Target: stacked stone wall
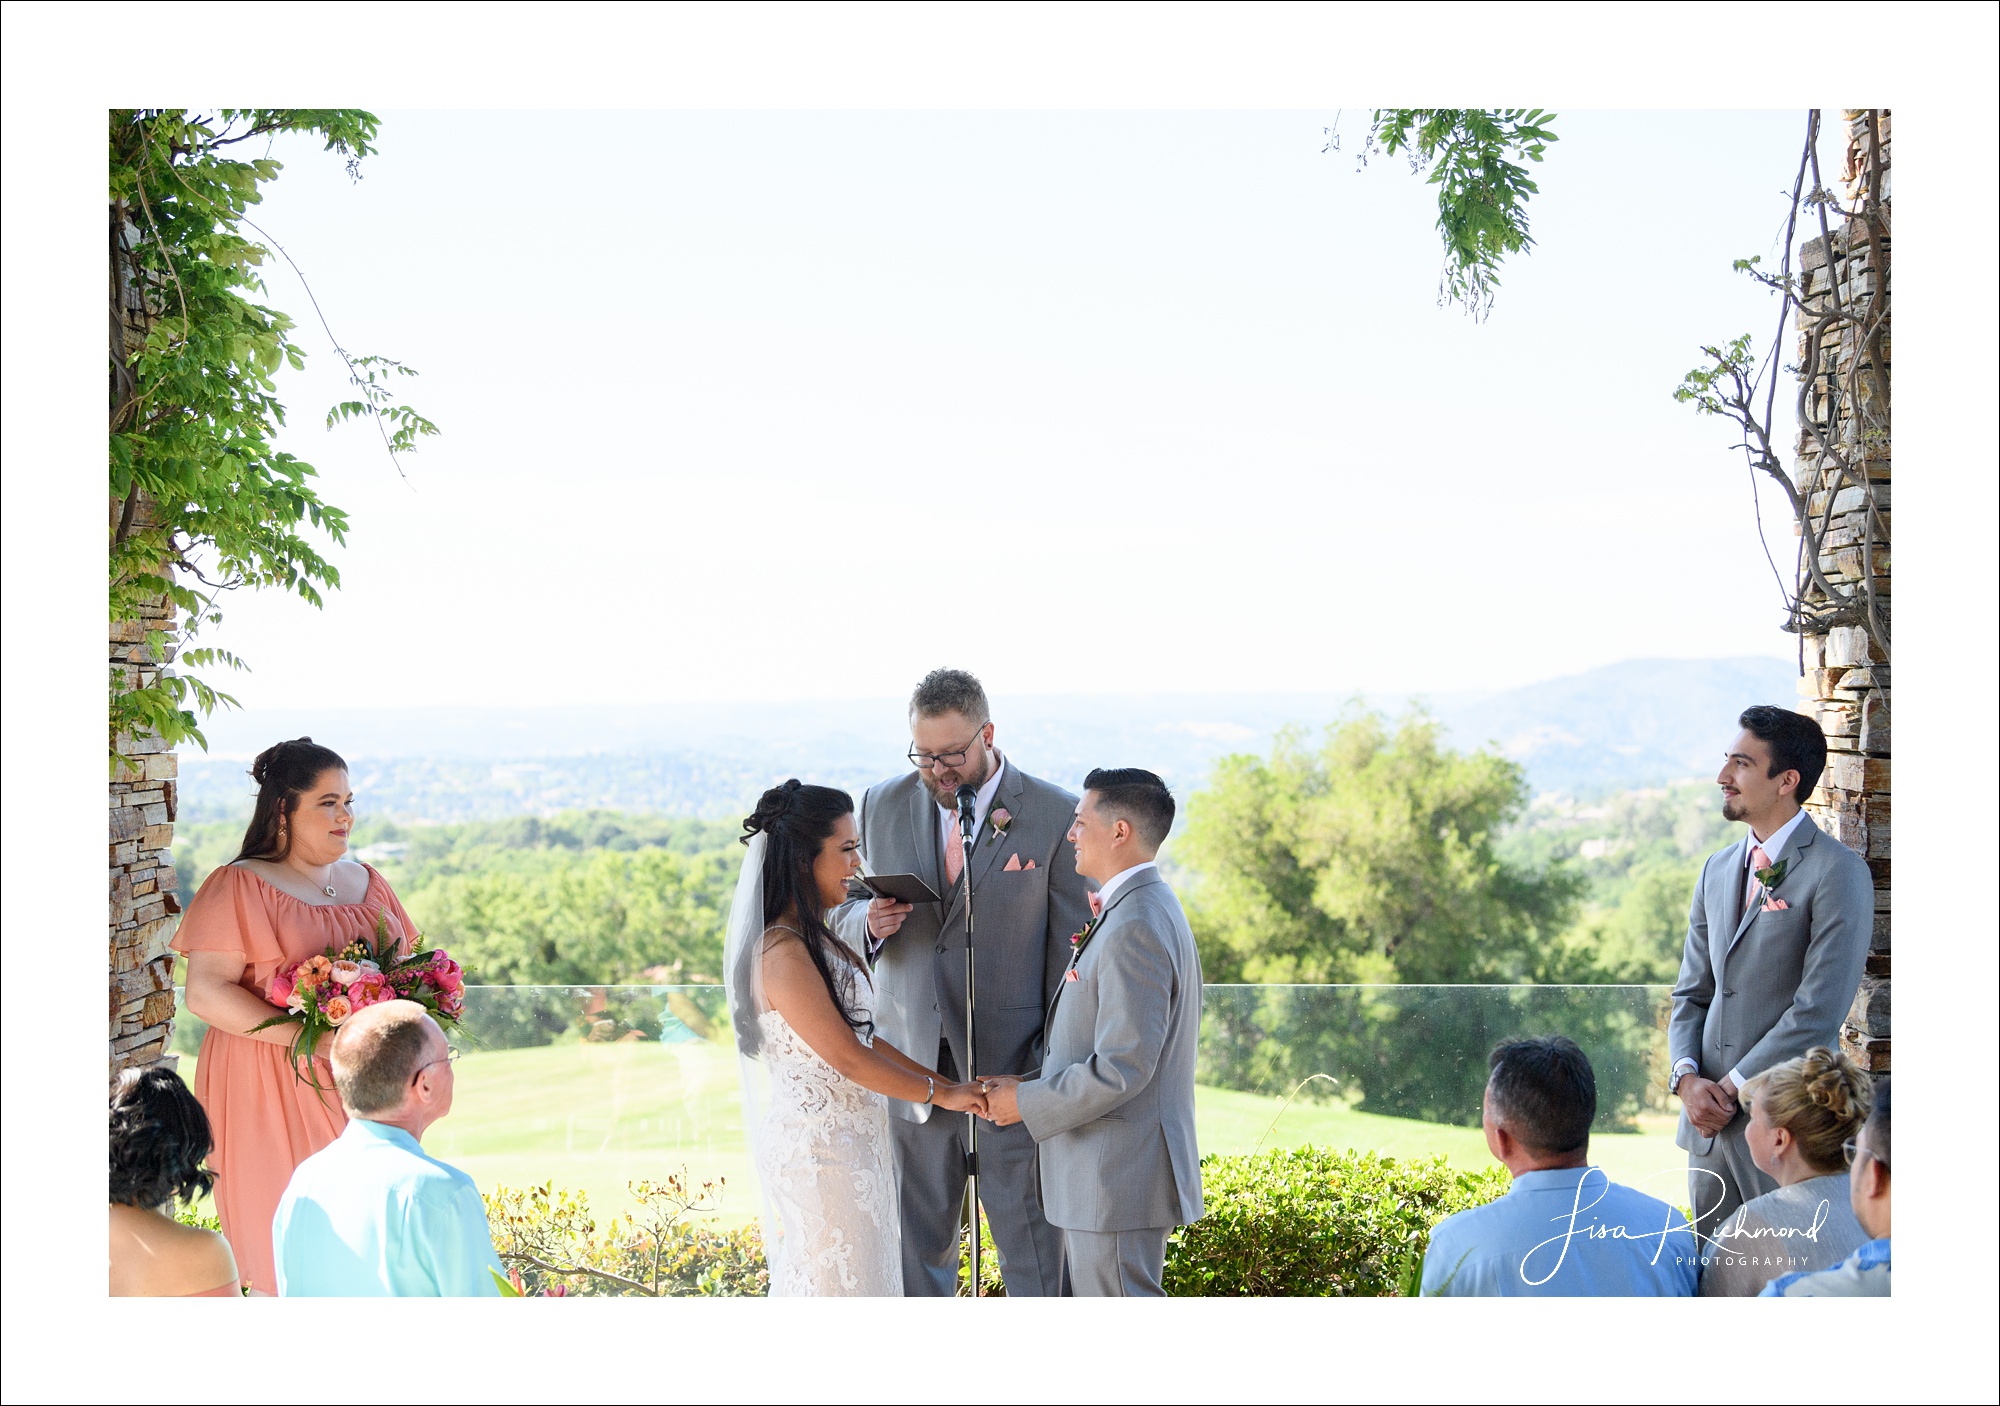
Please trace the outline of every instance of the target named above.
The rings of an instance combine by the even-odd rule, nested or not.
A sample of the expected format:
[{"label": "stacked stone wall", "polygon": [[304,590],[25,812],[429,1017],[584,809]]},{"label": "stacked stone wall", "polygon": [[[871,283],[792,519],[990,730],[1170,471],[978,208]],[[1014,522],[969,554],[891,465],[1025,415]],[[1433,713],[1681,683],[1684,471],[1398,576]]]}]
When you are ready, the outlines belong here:
[{"label": "stacked stone wall", "polygon": [[[168,744],[156,736],[121,734],[113,744],[119,760],[109,786],[109,960],[110,1074],[113,1079],[123,1068],[160,1064],[172,1067],[176,1058],[168,1053],[175,1007],[173,981],[174,954],[167,948],[180,912],[171,850],[176,809],[177,762]],[[163,659],[154,660],[143,639],[148,628],[164,632],[170,641],[176,621],[171,603],[163,596],[145,607],[139,620],[114,623],[109,633],[110,668],[124,671],[130,686],[146,686],[157,679],[175,653],[170,643]]]},{"label": "stacked stone wall", "polygon": [[[1879,1073],[1890,1069],[1891,885],[1891,771],[1890,666],[1882,648],[1864,627],[1840,627],[1803,637],[1800,711],[1817,718],[1829,742],[1828,768],[1806,809],[1822,830],[1865,857],[1876,882],[1873,936],[1865,977],[1844,1025],[1843,1044],[1864,1066]],[[1810,508],[1817,522],[1831,509],[1831,529],[1823,539],[1818,563],[1830,582],[1844,592],[1857,588],[1871,569],[1878,615],[1886,626],[1891,608],[1889,551],[1891,459],[1887,435],[1864,445],[1857,426],[1837,417],[1834,437],[1850,460],[1864,460],[1870,493],[1853,484],[1812,498]],[[1839,286],[1853,302],[1867,299],[1887,271],[1874,267],[1868,240],[1853,221],[1832,231],[1831,241],[1814,239],[1802,251],[1808,298]],[[1803,338],[1799,349],[1800,377],[1816,377],[1812,394],[1825,397],[1828,371],[1843,377],[1856,358],[1869,356],[1850,328],[1823,350],[1818,367],[1807,366]],[[1851,209],[1871,174],[1865,112],[1850,112],[1847,184]],[[1793,477],[1803,492],[1818,481],[1819,455],[1813,439],[1801,432]],[[1877,114],[1884,225],[1888,217],[1889,113],[1881,109]],[[1876,518],[1873,546],[1865,554],[1867,499],[1872,493]],[[1883,385],[1888,380],[1886,323],[1881,340]],[[1821,420],[1830,408],[1823,399],[1814,406]]]}]

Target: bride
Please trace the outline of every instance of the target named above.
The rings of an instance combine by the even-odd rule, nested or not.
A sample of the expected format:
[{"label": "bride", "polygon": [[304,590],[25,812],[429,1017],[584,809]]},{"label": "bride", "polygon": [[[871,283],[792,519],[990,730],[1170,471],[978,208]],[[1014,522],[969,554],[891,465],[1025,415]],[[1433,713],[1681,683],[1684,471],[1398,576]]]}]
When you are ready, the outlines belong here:
[{"label": "bride", "polygon": [[866,962],[834,936],[824,913],[846,899],[846,882],[861,870],[853,801],[844,791],[793,780],[765,792],[744,825],[747,850],[730,915],[725,957],[727,990],[743,1082],[744,1124],[762,1190],[762,1226],[772,1296],[897,1296],[902,1293],[898,1209],[889,1141],[888,1097],[960,1112],[985,1112],[977,1084],[954,1084],[873,1036],[874,985]]}]

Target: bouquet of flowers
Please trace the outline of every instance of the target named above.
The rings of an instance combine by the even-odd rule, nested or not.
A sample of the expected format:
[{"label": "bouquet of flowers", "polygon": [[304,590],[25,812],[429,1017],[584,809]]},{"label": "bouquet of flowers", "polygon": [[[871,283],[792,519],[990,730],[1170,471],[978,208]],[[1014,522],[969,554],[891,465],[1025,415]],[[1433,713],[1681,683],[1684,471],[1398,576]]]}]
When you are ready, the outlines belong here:
[{"label": "bouquet of flowers", "polygon": [[455,1025],[463,1013],[464,983],[463,968],[442,949],[425,950],[420,933],[406,954],[399,952],[400,939],[392,934],[387,909],[379,912],[373,936],[359,935],[340,947],[280,968],[268,983],[267,998],[286,1011],[256,1025],[255,1030],[286,1024],[299,1025],[291,1053],[299,1077],[321,1088],[310,1067],[324,1038],[357,1011],[386,1000],[403,999],[420,1002],[441,1026]]}]

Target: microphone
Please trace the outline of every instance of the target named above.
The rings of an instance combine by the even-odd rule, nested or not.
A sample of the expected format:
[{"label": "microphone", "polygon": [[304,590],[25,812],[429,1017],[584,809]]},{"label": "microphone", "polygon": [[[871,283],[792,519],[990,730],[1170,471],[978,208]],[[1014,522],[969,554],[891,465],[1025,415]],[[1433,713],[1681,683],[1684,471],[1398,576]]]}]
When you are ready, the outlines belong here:
[{"label": "microphone", "polygon": [[957,806],[961,829],[964,835],[971,836],[974,830],[977,789],[967,783],[957,788],[956,793]]}]

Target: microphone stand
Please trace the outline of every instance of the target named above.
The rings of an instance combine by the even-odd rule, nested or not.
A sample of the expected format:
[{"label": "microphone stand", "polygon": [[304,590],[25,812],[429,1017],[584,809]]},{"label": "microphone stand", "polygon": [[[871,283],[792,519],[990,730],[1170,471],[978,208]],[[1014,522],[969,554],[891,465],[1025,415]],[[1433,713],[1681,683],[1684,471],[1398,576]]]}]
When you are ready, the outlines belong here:
[{"label": "microphone stand", "polygon": [[[962,866],[961,881],[964,887],[965,913],[966,1011],[967,1049],[965,1080],[969,1083],[975,1082],[976,1053],[974,935],[973,904],[971,882],[975,816],[973,787],[962,787],[958,793]],[[969,1147],[967,1165],[970,1217],[970,1297],[981,1297],[981,1261],[978,1144],[978,1115],[967,1112]]]}]

